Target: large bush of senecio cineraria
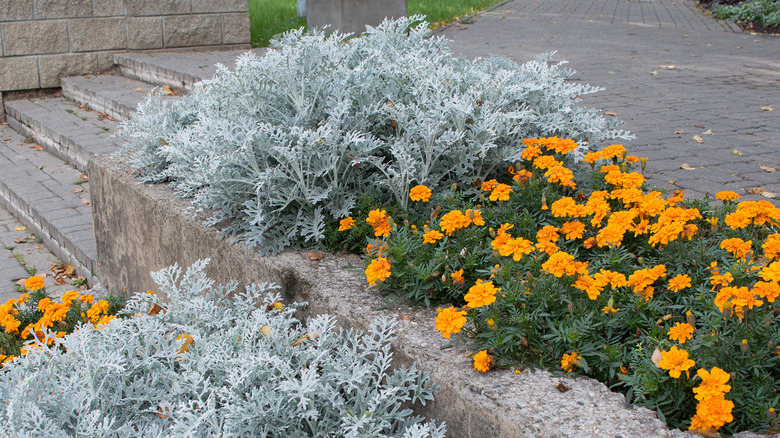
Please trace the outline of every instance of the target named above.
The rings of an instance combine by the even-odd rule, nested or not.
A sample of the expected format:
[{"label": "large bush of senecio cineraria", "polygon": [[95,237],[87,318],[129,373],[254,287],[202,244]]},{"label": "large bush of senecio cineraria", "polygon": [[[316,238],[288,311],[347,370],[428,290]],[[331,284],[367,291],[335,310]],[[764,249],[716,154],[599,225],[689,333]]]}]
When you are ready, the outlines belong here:
[{"label": "large bush of senecio cineraria", "polygon": [[625,393],[630,402],[653,409],[669,426],[699,431],[714,430],[727,435],[740,430],[775,432],[780,428],[775,412],[780,398],[780,318],[776,307],[780,289],[780,210],[767,201],[739,201],[739,194],[721,191],[713,199],[684,200],[681,192],[664,194],[649,187],[643,175],[647,159],[631,156],[621,144],[588,153],[577,166],[570,157],[577,144],[565,138],[526,138],[520,159],[494,180],[465,180],[459,185],[434,192],[422,184],[409,190],[410,207],[404,210],[385,207],[363,210],[340,222],[340,233],[368,236],[365,277],[375,289],[402,294],[413,302],[438,305],[436,327],[444,338],[470,344],[475,368],[482,372],[519,365],[547,367],[563,374],[582,373]]}]

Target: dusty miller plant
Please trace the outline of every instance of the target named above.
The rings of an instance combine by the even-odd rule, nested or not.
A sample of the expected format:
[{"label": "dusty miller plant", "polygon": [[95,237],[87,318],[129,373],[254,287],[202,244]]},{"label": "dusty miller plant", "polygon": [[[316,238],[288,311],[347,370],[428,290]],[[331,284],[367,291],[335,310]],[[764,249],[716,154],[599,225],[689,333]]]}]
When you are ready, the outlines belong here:
[{"label": "dusty miller plant", "polygon": [[[56,338],[53,348],[44,345],[0,369],[0,397],[4,436],[89,437],[222,437],[239,436],[280,437],[363,437],[444,438],[444,426],[423,422],[401,403],[425,403],[433,398],[433,388],[427,376],[414,368],[392,370],[390,345],[394,323],[386,319],[375,322],[367,333],[335,330],[333,317],[319,316],[300,324],[293,316],[299,304],[275,307],[280,297],[273,285],[251,285],[243,293],[234,294],[237,285],[217,286],[202,273],[207,261],[198,261],[183,274],[177,265],[152,274],[168,301],[163,301],[158,295],[138,294],[125,306],[127,317],[114,320],[99,329],[89,324],[62,339]],[[165,308],[154,316],[148,314],[152,303]]]},{"label": "dusty miller plant", "polygon": [[212,212],[210,224],[222,223],[226,231],[261,247],[263,253],[275,253],[287,246],[311,244],[322,239],[325,222],[347,217],[361,195],[378,188],[380,200],[406,206],[410,187],[422,183],[435,190],[455,183],[466,184],[478,178],[486,179],[519,158],[521,140],[526,137],[559,136],[575,139],[585,148],[606,139],[630,137],[595,111],[574,105],[582,95],[599,91],[594,87],[565,81],[573,72],[550,62],[551,52],[521,65],[503,56],[471,61],[453,56],[442,37],[429,37],[428,25],[418,16],[385,22],[357,38],[347,40],[347,35],[295,30],[280,35],[263,58],[248,53],[238,58],[235,72],[222,67],[213,79],[198,83],[192,93],[175,102],[164,102],[152,95],[125,129],[131,138],[127,149],[138,177],[147,182],[173,181],[179,194],[193,198],[194,207]]}]

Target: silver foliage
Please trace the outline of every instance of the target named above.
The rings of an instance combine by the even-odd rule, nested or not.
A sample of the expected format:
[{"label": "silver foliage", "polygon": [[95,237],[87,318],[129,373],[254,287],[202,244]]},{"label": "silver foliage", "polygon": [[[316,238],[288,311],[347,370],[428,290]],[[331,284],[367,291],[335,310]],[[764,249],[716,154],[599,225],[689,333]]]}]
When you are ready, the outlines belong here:
[{"label": "silver foliage", "polygon": [[[279,298],[276,285],[251,285],[233,299],[226,298],[236,292],[236,284],[218,287],[202,273],[207,261],[198,261],[183,274],[177,265],[153,274],[168,302],[155,295],[139,293],[126,304],[127,318],[115,319],[99,329],[89,324],[49,346],[29,353],[0,369],[0,401],[3,436],[88,437],[358,437],[444,438],[444,426],[424,422],[407,407],[433,400],[433,388],[426,375],[414,368],[391,370],[390,340],[394,339],[392,320],[377,320],[367,333],[335,330],[333,317],[319,316],[300,324],[293,316],[300,304],[293,304],[280,311],[272,306]],[[186,333],[195,340],[187,353],[178,351],[185,341],[178,336]],[[153,317],[147,314],[152,302],[167,308]],[[306,334],[308,339],[298,346],[295,341]]]},{"label": "silver foliage", "polygon": [[322,239],[324,222],[348,216],[360,195],[374,188],[385,201],[407,206],[409,188],[422,183],[435,190],[455,183],[466,184],[477,178],[489,179],[518,158],[522,138],[554,135],[574,139],[586,147],[605,140],[631,137],[595,111],[575,105],[580,96],[598,91],[596,87],[565,81],[573,72],[551,61],[551,52],[521,65],[503,56],[471,61],[454,57],[441,37],[429,37],[428,25],[418,16],[386,22],[357,38],[347,39],[345,35],[290,31],[280,36],[261,59],[249,53],[239,57],[235,72],[222,67],[214,78],[197,84],[193,92],[178,101],[169,104],[152,95],[125,129],[132,139],[126,148],[138,177],[147,182],[172,181],[179,194],[192,198],[195,208],[211,212],[210,224],[217,224],[268,254],[290,245],[309,245]]}]

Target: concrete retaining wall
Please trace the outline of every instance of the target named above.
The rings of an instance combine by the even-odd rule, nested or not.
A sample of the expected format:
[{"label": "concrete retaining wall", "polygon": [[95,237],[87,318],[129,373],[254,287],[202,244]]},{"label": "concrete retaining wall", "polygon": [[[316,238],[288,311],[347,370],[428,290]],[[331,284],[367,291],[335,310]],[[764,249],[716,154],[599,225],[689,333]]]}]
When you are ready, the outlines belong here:
[{"label": "concrete retaining wall", "polygon": [[209,47],[248,48],[250,41],[248,0],[1,0],[0,5],[0,93],[6,91],[58,87],[60,77],[103,71],[113,66],[113,54],[120,51],[192,48]]},{"label": "concrete retaining wall", "polygon": [[[396,303],[389,305],[381,296],[366,289],[360,257],[329,255],[318,261],[311,261],[305,252],[289,251],[273,257],[260,257],[248,247],[221,239],[219,231],[202,226],[198,218],[187,211],[188,201],[176,198],[166,185],[141,185],[128,174],[128,167],[121,160],[101,156],[91,159],[89,167],[90,187],[97,247],[98,277],[113,291],[124,289],[143,291],[154,288],[149,272],[177,263],[186,267],[199,258],[213,258],[208,270],[212,279],[223,283],[234,280],[246,283],[274,281],[281,285],[286,300],[309,301],[308,314],[328,313],[336,316],[342,326],[366,329],[373,318],[390,316],[399,319],[398,339],[393,345],[396,365],[415,363],[429,374],[440,389],[434,402],[417,412],[448,424],[448,437],[583,437],[587,436],[622,437],[677,437],[692,436],[676,430],[669,432],[650,410],[629,405],[621,394],[612,393],[601,383],[582,377],[554,377],[549,372],[512,369],[480,373],[474,370],[463,345],[441,350],[445,341],[434,329],[435,310],[415,309]],[[561,392],[554,387],[558,380],[571,389]]]}]

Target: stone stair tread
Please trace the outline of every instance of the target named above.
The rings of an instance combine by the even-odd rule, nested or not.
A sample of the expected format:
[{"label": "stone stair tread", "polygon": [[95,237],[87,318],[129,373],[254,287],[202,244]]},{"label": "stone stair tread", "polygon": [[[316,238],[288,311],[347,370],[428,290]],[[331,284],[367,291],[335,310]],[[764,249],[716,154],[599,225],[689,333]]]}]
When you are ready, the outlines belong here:
[{"label": "stone stair tread", "polygon": [[[126,120],[131,118],[140,103],[145,101],[147,94],[153,90],[155,86],[148,83],[117,75],[103,74],[105,75],[92,75],[62,78],[62,88],[63,96],[89,106],[93,110],[107,114],[117,119]],[[165,96],[164,99],[174,99],[178,96]]]},{"label": "stone stair tread", "polygon": [[0,203],[17,217],[31,231],[37,234],[54,255],[73,265],[87,278],[96,270],[96,251],[89,200],[89,183],[75,184],[82,177],[82,173],[26,139],[7,125],[0,125]]},{"label": "stone stair tread", "polygon": [[107,114],[99,112],[64,98],[42,98],[38,99],[23,99],[6,102],[6,110],[10,126],[33,139],[53,154],[82,172],[86,172],[89,158],[93,155],[114,152],[124,143],[125,138],[112,136],[119,130],[119,122]]},{"label": "stone stair tread", "polygon": [[[231,68],[235,67],[236,58],[249,50],[234,50],[230,51],[200,52],[168,52],[146,53],[126,53],[114,55],[114,61],[126,76],[141,80],[186,90],[190,88],[196,82],[213,77],[217,70],[216,65],[221,64]],[[251,50],[259,56],[266,52],[267,48],[259,48]]]}]

